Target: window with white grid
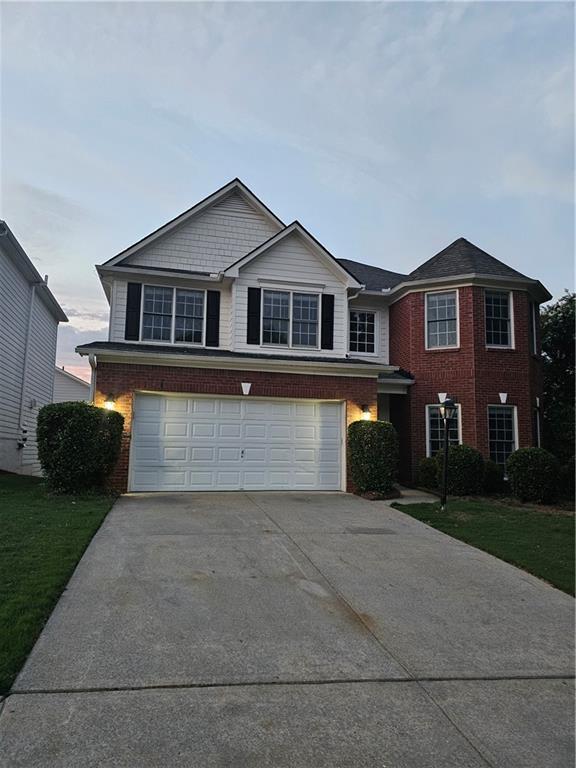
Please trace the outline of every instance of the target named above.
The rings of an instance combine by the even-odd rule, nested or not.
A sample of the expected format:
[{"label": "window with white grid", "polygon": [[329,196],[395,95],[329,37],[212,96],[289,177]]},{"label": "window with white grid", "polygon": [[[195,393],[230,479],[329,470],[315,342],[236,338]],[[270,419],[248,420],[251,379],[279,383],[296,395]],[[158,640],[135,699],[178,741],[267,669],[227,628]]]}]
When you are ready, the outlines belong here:
[{"label": "window with white grid", "polygon": [[174,334],[175,342],[202,344],[203,339],[204,319],[204,291],[184,290],[177,289],[176,294],[175,329]]},{"label": "window with white grid", "polygon": [[290,318],[290,293],[277,291],[263,291],[263,298],[262,323],[262,340],[264,344],[288,345]]},{"label": "window with white grid", "polygon": [[171,342],[173,295],[173,289],[153,286],[144,286],[143,314],[142,327],[142,340],[166,341]]},{"label": "window with white grid", "polygon": [[[428,430],[428,436],[427,455],[431,457],[435,456],[438,452],[444,448],[444,421],[441,416],[440,407],[435,405],[429,405],[427,408]],[[448,436],[450,445],[458,445],[460,441],[460,430],[459,426],[460,414],[460,408],[457,406],[455,416],[450,420]]]},{"label": "window with white grid", "polygon": [[489,443],[490,458],[498,464],[505,466],[507,460],[510,455],[516,448],[514,407],[510,406],[488,406],[488,413]]},{"label": "window with white grid", "polygon": [[318,295],[293,293],[292,296],[292,346],[317,347],[318,341],[319,299]]},{"label": "window with white grid", "polygon": [[426,293],[426,331],[427,335],[426,344],[427,348],[455,347],[458,343],[457,322],[457,291],[433,293]]},{"label": "window with white grid", "polygon": [[366,311],[354,310],[349,313],[350,331],[350,352],[373,354],[375,351],[375,313]]},{"label": "window with white grid", "polygon": [[512,347],[511,324],[510,293],[503,291],[493,291],[485,290],[486,345],[491,346]]}]

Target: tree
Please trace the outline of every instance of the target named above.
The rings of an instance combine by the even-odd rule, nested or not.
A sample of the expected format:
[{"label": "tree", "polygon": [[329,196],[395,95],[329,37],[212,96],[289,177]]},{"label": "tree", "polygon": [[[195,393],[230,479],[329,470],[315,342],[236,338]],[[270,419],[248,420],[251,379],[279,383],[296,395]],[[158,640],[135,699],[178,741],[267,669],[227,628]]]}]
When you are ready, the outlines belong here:
[{"label": "tree", "polygon": [[556,302],[544,308],[541,314],[541,332],[543,359],[544,398],[543,405],[543,445],[565,463],[574,455],[575,381],[575,341],[574,336],[576,313],[576,294],[568,292]]}]

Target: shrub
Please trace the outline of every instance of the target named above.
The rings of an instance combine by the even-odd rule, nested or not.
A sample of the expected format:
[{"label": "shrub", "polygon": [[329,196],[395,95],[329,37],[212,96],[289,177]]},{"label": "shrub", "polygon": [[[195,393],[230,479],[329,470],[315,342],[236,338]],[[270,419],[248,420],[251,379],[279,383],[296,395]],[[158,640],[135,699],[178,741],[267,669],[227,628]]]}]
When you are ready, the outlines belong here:
[{"label": "shrub", "polygon": [[433,457],[424,457],[419,461],[417,469],[417,483],[421,488],[435,489],[438,485],[438,465],[436,461]]},{"label": "shrub", "polygon": [[[474,495],[481,493],[484,477],[484,459],[479,451],[467,445],[451,445],[449,449],[448,468],[448,493],[455,496]],[[438,484],[442,485],[444,452],[440,450],[436,456],[438,471]]]},{"label": "shrub", "polygon": [[568,463],[561,466],[559,476],[559,484],[560,492],[565,498],[574,499],[575,495],[575,460],[573,456],[572,458]]},{"label": "shrub", "polygon": [[397,475],[399,450],[397,433],[391,423],[382,421],[355,421],[348,427],[348,454],[351,478],[358,491],[362,493],[370,492],[389,493],[393,490],[393,485]]},{"label": "shrub", "polygon": [[502,466],[491,460],[487,460],[484,465],[483,489],[486,494],[496,494],[504,492],[506,489],[506,484],[504,478],[504,469]]},{"label": "shrub", "polygon": [[556,458],[548,451],[542,448],[522,448],[513,452],[509,457],[507,463],[507,471],[513,495],[522,501],[532,501],[542,503],[552,501],[557,497],[559,468]]},{"label": "shrub", "polygon": [[39,459],[50,489],[57,492],[69,493],[102,488],[118,458],[124,420],[121,414],[81,402],[65,402],[44,406],[39,412],[37,430],[38,451]]}]

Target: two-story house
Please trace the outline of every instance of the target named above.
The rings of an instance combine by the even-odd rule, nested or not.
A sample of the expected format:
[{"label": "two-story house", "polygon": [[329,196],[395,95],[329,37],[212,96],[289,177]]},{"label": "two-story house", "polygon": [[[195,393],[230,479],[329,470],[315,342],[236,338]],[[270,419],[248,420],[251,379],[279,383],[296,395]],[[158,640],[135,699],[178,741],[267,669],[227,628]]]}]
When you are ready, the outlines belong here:
[{"label": "two-story house", "polygon": [[38,413],[41,407],[52,402],[58,327],[60,322],[67,322],[67,317],[48,287],[47,278],[43,279],[6,223],[0,220],[0,470],[22,474],[39,475],[41,471],[36,444],[36,426]]},{"label": "two-story house", "polygon": [[411,477],[419,457],[436,452],[441,441],[437,394],[447,392],[458,400],[459,414],[450,438],[473,445],[502,464],[514,448],[537,441],[537,409],[540,392],[538,361],[538,304],[550,298],[546,289],[461,238],[407,276],[346,259],[336,259],[298,221],[286,225],[237,179],[100,266],[98,272],[110,304],[109,339],[79,346],[77,352],[90,358],[94,403],[117,409],[125,416],[125,434],[114,482],[119,491],[256,489],[341,490],[346,488],[346,425],[357,419],[389,418],[398,428],[402,454],[402,476]]}]

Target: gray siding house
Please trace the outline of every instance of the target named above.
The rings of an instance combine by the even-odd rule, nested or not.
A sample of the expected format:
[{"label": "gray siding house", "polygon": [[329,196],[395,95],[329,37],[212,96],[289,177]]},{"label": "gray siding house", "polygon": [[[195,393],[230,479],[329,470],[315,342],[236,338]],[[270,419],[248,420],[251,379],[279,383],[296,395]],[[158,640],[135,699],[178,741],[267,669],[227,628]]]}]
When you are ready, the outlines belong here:
[{"label": "gray siding house", "polygon": [[58,323],[67,321],[67,317],[40,275],[5,222],[0,221],[0,470],[24,474],[40,475],[36,441],[36,422],[39,409],[44,405],[52,402]]},{"label": "gray siding house", "polygon": [[86,382],[78,377],[70,373],[63,368],[56,367],[54,374],[54,382],[53,403],[77,401],[86,401],[90,400],[90,385]]}]

